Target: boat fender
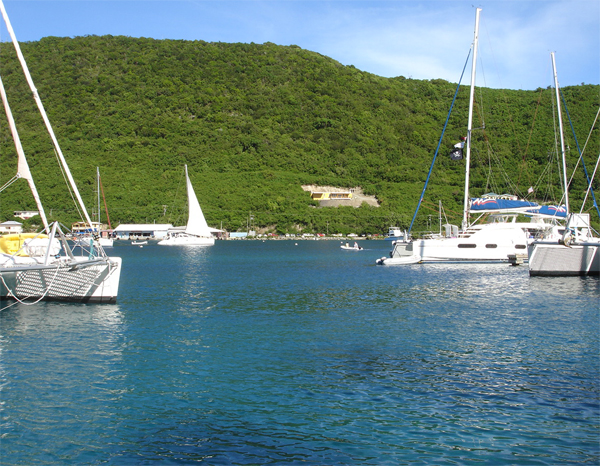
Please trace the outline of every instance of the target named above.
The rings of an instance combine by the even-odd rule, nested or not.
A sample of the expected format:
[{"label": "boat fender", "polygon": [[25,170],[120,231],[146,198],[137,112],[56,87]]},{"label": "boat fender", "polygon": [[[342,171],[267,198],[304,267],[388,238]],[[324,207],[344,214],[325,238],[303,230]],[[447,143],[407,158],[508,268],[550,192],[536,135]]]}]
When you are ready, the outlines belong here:
[{"label": "boat fender", "polygon": [[570,243],[571,243],[573,238],[572,231],[571,229],[566,229],[559,243],[561,243],[568,247],[570,247]]}]

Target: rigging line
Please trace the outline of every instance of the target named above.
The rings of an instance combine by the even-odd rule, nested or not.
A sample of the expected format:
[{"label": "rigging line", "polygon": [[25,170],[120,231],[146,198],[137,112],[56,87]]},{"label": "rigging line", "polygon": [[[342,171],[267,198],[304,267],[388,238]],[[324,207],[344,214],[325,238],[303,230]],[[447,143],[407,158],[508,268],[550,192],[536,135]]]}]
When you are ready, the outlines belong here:
[{"label": "rigging line", "polygon": [[68,180],[67,175],[60,161],[59,154],[54,147],[54,153],[56,158],[58,162],[58,165],[60,169],[68,191],[74,204],[80,219],[80,220],[85,221],[79,205],[74,196],[75,196],[73,191]]},{"label": "rigging line", "polygon": [[[564,96],[561,89],[561,96],[565,109],[567,116],[573,135],[577,149],[579,153],[579,159],[581,161],[584,171],[588,185],[589,191],[591,193],[593,201],[600,218],[600,209],[598,205],[592,185],[592,181],[589,176],[583,157],[583,153],[580,148],[570,116]],[[569,183],[570,184],[574,175],[574,171]],[[583,206],[580,208],[583,209]]]},{"label": "rigging line", "polygon": [[442,141],[457,95],[460,88],[460,84],[464,75],[473,47],[471,47],[468,54],[458,83],[456,89],[442,132],[440,137],[438,143],[423,189],[416,209],[411,222],[408,230],[407,235],[410,235],[412,228],[421,204],[429,181],[433,168],[436,158],[437,158]]},{"label": "rigging line", "polygon": [[[535,110],[533,120],[528,139],[526,146],[525,152],[523,154],[522,162],[522,166],[524,166],[526,171],[528,184],[531,185],[531,177],[529,172],[527,168],[526,158],[528,153],[531,140],[533,133],[533,129],[534,129],[538,111],[540,107],[541,103],[541,99],[544,91],[540,88],[539,96],[537,104]],[[522,172],[519,170],[519,176],[517,182],[519,186]]]},{"label": "rigging line", "polygon": [[[591,126],[590,131],[587,138],[582,151],[582,154],[585,153],[585,150],[590,139],[592,135],[594,127],[596,124],[600,115],[600,106],[599,108],[593,123]],[[593,180],[593,175],[592,178]]]},{"label": "rigging line", "polygon": [[18,174],[14,176],[9,180],[0,188],[0,192],[4,191],[6,189],[10,186],[15,182],[21,178],[19,174]]},{"label": "rigging line", "polygon": [[[590,129],[590,131],[583,150],[584,151],[591,136],[599,116],[600,116],[600,108],[599,108],[594,121]],[[593,181],[596,175],[598,168],[600,164],[600,154],[599,156],[595,166],[594,170],[592,174],[591,179]],[[585,204],[589,195],[589,189],[588,189],[585,196],[582,205],[582,209]]]},{"label": "rigging line", "polygon": [[112,230],[111,224],[108,211],[104,193],[103,186],[101,181],[101,177],[99,175],[99,182],[102,194],[106,215],[109,228],[110,229]]}]

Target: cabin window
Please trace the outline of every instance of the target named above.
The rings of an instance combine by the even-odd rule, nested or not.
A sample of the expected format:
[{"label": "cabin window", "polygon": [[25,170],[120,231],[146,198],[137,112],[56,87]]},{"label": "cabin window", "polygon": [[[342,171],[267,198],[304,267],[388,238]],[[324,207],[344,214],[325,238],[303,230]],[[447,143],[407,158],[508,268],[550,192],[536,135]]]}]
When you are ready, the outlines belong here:
[{"label": "cabin window", "polygon": [[476,248],[476,244],[466,243],[461,243],[463,244],[458,244],[458,248]]},{"label": "cabin window", "polygon": [[489,249],[493,249],[498,247],[497,246],[496,244],[486,244],[486,246],[485,247]]},{"label": "cabin window", "polygon": [[516,245],[515,248],[518,249],[526,249],[526,245]]}]

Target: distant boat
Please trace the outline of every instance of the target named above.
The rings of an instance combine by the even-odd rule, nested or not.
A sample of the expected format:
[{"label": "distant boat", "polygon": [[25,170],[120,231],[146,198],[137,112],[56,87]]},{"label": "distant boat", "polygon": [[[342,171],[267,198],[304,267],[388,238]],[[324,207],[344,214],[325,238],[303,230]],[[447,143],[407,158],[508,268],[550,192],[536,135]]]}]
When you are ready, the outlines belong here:
[{"label": "distant boat", "polygon": [[[76,302],[91,302],[112,303],[116,302],[121,270],[121,258],[107,256],[102,247],[91,244],[85,254],[76,256],[58,222],[49,225],[23,150],[4,87],[0,78],[0,91],[9,125],[14,142],[18,159],[17,175],[3,187],[6,187],[21,177],[27,180],[33,197],[37,205],[45,232],[37,234],[11,235],[0,240],[0,298],[31,302],[45,300]],[[26,79],[50,136],[63,173],[66,178],[86,223],[93,225],[59,145],[26,64],[2,1],[0,0],[0,9],[10,35]]]},{"label": "distant boat", "polygon": [[396,227],[392,226],[390,226],[387,236],[384,238],[387,240],[391,240],[395,241],[400,240],[406,240],[407,238],[406,231],[404,231]]},{"label": "distant boat", "polygon": [[347,243],[339,247],[343,250],[348,250],[359,251],[364,249],[355,242],[353,246],[350,246],[349,243]]},{"label": "distant boat", "polygon": [[184,230],[170,230],[165,238],[158,243],[158,245],[171,246],[210,246],[214,245],[215,240],[207,223],[188,175],[187,165],[185,165],[185,171],[188,202],[188,223]]},{"label": "distant boat", "polygon": [[147,245],[148,243],[148,241],[132,241],[131,245]]}]

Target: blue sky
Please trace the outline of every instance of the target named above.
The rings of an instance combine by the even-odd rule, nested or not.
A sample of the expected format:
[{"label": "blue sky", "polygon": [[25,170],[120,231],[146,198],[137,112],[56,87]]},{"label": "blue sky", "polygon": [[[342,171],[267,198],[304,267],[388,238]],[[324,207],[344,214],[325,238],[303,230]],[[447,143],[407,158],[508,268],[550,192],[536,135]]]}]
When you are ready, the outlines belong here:
[{"label": "blue sky", "polygon": [[[494,0],[477,2],[472,0],[444,0],[430,1],[408,0],[381,1],[375,0],[265,0],[3,0],[19,41],[34,41],[46,36],[68,37],[105,34],[172,39],[257,43],[272,42],[279,45],[295,45],[330,57],[344,64],[385,77],[402,76],[418,79],[444,79],[457,83],[473,37],[475,7],[481,7],[480,56],[477,84],[496,88],[531,89],[552,85],[550,52],[555,51],[560,86],[585,83],[600,84],[600,2],[596,0]],[[6,30],[2,25],[0,40],[9,40]]]}]

